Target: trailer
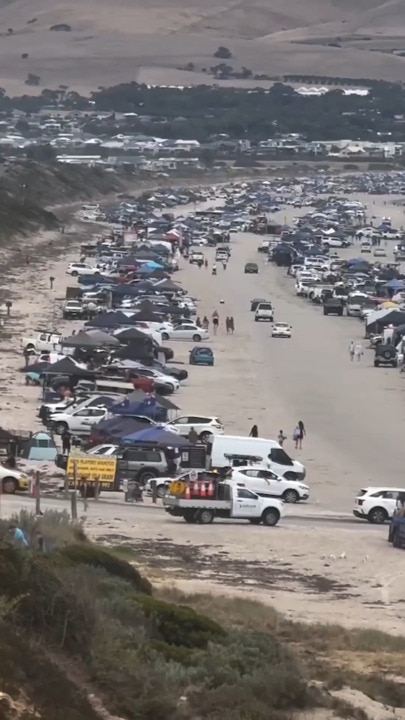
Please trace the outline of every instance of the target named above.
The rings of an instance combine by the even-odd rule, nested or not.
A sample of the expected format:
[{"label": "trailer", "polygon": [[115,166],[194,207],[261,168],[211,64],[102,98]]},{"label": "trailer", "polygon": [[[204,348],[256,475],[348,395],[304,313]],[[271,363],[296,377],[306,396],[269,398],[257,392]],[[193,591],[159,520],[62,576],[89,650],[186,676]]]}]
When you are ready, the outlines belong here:
[{"label": "trailer", "polygon": [[173,517],[181,517],[188,523],[210,524],[216,518],[240,520],[244,519],[255,525],[261,524],[269,526],[277,525],[283,513],[283,503],[272,498],[262,497],[235,482],[222,482],[218,481],[214,483],[178,483],[172,483],[169,488],[169,492],[163,499],[163,505],[167,513]]}]

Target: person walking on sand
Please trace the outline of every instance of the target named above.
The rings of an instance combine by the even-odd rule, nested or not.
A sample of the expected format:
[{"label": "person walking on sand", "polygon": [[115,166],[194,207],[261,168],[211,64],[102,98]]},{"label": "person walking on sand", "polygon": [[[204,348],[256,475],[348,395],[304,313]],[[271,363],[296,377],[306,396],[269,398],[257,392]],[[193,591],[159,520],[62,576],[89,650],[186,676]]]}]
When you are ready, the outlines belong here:
[{"label": "person walking on sand", "polygon": [[209,268],[208,267],[208,261],[206,258],[204,262],[205,269]]},{"label": "person walking on sand", "polygon": [[351,362],[352,361],[354,360],[355,348],[354,343],[355,342],[351,341],[348,349]]},{"label": "person walking on sand", "polygon": [[219,324],[219,319],[218,315],[214,315],[213,320],[213,331],[215,336],[217,333],[218,328]]},{"label": "person walking on sand", "polygon": [[230,319],[227,315],[225,323],[226,325],[226,333],[229,334],[230,332]]},{"label": "person walking on sand", "polygon": [[235,326],[234,323],[234,319],[232,315],[229,319],[229,323],[230,331],[233,336],[234,333]]},{"label": "person walking on sand", "polygon": [[62,445],[62,449],[63,455],[69,455],[71,448],[71,436],[68,430],[65,427],[65,429],[61,435]]},{"label": "person walking on sand", "polygon": [[207,317],[208,316],[204,316],[202,323],[202,325],[203,329],[208,330],[209,328],[209,321]]},{"label": "person walking on sand", "polygon": [[360,361],[363,354],[363,350],[362,345],[360,342],[356,343],[356,344],[354,348],[354,356],[356,357],[357,361]]},{"label": "person walking on sand", "polygon": [[255,424],[254,424],[251,429],[249,435],[249,437],[256,438],[258,437],[258,426]]},{"label": "person walking on sand", "polygon": [[300,420],[294,430],[293,437],[293,438],[295,442],[295,449],[302,449],[302,443],[303,439],[306,435],[306,433],[303,421]]},{"label": "person walking on sand", "polygon": [[279,431],[278,438],[278,442],[281,447],[283,447],[284,442],[287,438],[282,429],[280,430]]}]

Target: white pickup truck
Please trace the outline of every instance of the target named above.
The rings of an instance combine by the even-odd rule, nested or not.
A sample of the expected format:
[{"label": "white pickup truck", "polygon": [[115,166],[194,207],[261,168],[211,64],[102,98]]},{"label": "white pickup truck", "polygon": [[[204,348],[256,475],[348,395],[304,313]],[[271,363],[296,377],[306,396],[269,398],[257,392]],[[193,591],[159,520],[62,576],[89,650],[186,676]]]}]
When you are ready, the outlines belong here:
[{"label": "white pickup truck", "polygon": [[62,334],[43,331],[34,331],[32,335],[28,337],[23,337],[21,342],[24,352],[36,353],[47,352],[54,352],[60,349],[60,345],[62,338]]},{"label": "white pickup truck", "polygon": [[269,526],[276,526],[283,513],[283,503],[277,499],[260,497],[255,493],[245,488],[238,487],[236,483],[229,482],[216,484],[215,495],[211,497],[199,498],[189,498],[169,493],[162,499],[166,512],[175,517],[181,517],[189,523],[211,524],[215,517],[235,520],[246,519],[252,524],[263,524]]}]

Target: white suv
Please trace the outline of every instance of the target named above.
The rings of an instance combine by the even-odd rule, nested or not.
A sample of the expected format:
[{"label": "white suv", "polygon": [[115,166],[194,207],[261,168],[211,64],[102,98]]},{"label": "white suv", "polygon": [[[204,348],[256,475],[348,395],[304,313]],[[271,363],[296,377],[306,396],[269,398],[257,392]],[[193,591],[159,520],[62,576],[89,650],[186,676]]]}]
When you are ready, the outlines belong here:
[{"label": "white suv", "polygon": [[266,302],[259,303],[255,312],[255,322],[266,321],[273,322],[274,317],[274,313],[273,308],[271,303]]},{"label": "white suv", "polygon": [[284,502],[295,503],[309,498],[309,487],[299,481],[286,479],[263,467],[248,466],[233,468],[232,476],[232,480],[242,484],[249,490],[256,493],[261,496],[280,497]]},{"label": "white suv", "polygon": [[174,429],[182,436],[187,436],[192,428],[193,428],[202,442],[207,442],[210,438],[211,435],[220,435],[224,434],[224,427],[222,423],[217,417],[201,416],[181,416],[166,424],[167,430]]},{"label": "white suv", "polygon": [[383,487],[369,487],[360,490],[355,500],[353,511],[354,517],[365,519],[374,524],[382,524],[391,518],[396,508],[399,494],[401,493],[405,495],[405,487],[401,488]]},{"label": "white suv", "polygon": [[104,407],[87,407],[77,410],[71,413],[67,412],[56,412],[50,415],[49,422],[57,434],[62,434],[65,429],[74,434],[79,434],[89,435],[91,431],[92,426],[108,417],[108,410]]},{"label": "white suv", "polygon": [[89,264],[77,262],[69,263],[66,273],[72,276],[89,275],[100,275],[100,269],[96,267],[88,265]]}]

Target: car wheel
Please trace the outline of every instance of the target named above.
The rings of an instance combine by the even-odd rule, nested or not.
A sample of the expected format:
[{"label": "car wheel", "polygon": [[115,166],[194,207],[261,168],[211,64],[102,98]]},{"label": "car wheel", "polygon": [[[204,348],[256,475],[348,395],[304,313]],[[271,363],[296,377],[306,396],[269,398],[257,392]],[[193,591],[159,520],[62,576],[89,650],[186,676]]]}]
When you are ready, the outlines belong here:
[{"label": "car wheel", "polygon": [[376,359],[374,362],[374,367],[379,367],[379,363]]},{"label": "car wheel", "polygon": [[267,509],[263,514],[261,519],[264,525],[271,526],[275,526],[278,522],[280,518],[280,515],[277,509]]},{"label": "car wheel", "polygon": [[11,477],[7,477],[3,479],[2,484],[2,490],[4,494],[14,494],[18,488],[18,481],[14,478]]},{"label": "car wheel", "polygon": [[152,469],[148,469],[142,470],[143,469],[139,470],[136,477],[137,481],[141,484],[145,484],[149,481],[154,479],[158,477],[158,473]]},{"label": "car wheel", "polygon": [[376,507],[369,512],[367,517],[370,523],[375,524],[384,524],[388,518],[388,513],[384,508],[380,507]]},{"label": "car wheel", "polygon": [[169,335],[165,332],[164,332],[161,334],[162,340],[167,340],[169,339]]},{"label": "car wheel", "polygon": [[71,277],[76,277],[78,276],[78,272],[76,271],[72,271],[71,275],[73,276]]},{"label": "car wheel", "polygon": [[157,490],[157,495],[159,498],[163,498],[166,494],[167,490],[167,488],[165,484],[160,484],[162,485],[158,485]]},{"label": "car wheel", "polygon": [[199,438],[202,443],[208,443],[212,435],[213,434],[207,431],[205,431],[200,434]]},{"label": "car wheel", "polygon": [[61,435],[64,431],[64,430],[68,429],[67,423],[63,422],[61,422],[56,424],[55,429],[56,434]]},{"label": "car wheel", "polygon": [[192,338],[194,342],[200,342],[201,340],[201,336],[198,334],[193,335],[193,338]]},{"label": "car wheel", "polygon": [[211,524],[213,521],[214,517],[214,513],[212,510],[208,509],[204,509],[204,510],[199,511],[198,515],[197,520],[200,524]]},{"label": "car wheel", "polygon": [[288,489],[290,490],[287,490],[283,493],[282,498],[286,503],[295,503],[299,502],[300,498],[298,493],[297,491],[293,489]]},{"label": "car wheel", "polygon": [[192,524],[197,522],[196,511],[194,510],[185,510],[183,516],[183,518],[187,523]]}]

